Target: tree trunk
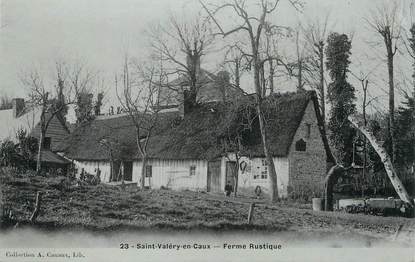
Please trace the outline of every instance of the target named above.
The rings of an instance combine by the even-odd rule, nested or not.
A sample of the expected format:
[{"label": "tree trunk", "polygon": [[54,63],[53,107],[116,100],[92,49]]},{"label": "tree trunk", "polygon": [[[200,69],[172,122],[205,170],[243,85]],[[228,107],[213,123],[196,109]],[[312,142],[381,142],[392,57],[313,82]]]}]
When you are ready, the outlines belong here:
[{"label": "tree trunk", "polygon": [[271,58],[269,61],[269,74],[270,90],[270,94],[273,94],[274,92],[274,70],[273,61]]},{"label": "tree trunk", "polygon": [[302,62],[300,59],[298,62],[298,85],[297,90],[302,90]]},{"label": "tree trunk", "polygon": [[[367,156],[367,140],[365,136],[364,141],[364,147],[363,151],[364,157],[363,161],[362,178],[363,183],[362,184],[362,196],[363,198],[365,193],[364,190],[364,186],[366,175]],[[364,82],[362,82],[363,92],[364,90],[363,96],[364,94],[363,101],[363,118],[364,124],[363,122],[365,129],[367,126],[366,110],[367,92],[367,87],[368,81],[366,81],[366,87]]]},{"label": "tree trunk", "polygon": [[240,88],[240,63],[238,59],[236,57],[235,62],[235,86],[238,88]]},{"label": "tree trunk", "polygon": [[263,145],[264,152],[267,162],[269,173],[271,184],[271,193],[270,191],[271,201],[273,202],[277,201],[279,199],[277,177],[275,167],[272,156],[269,152],[267,140],[267,137],[265,123],[261,108],[261,107],[258,100],[257,108],[257,112],[259,120],[261,136]]},{"label": "tree trunk", "polygon": [[261,80],[262,92],[261,97],[265,97],[266,95],[266,84],[264,63],[263,62],[260,68],[260,76]]},{"label": "tree trunk", "polygon": [[352,116],[349,116],[348,119],[352,124],[356,128],[364,135],[377,153],[381,159],[384,165],[387,174],[395,190],[399,196],[401,200],[405,202],[413,208],[413,200],[409,196],[400,179],[399,178],[391,160],[387,152],[377,141],[374,135],[365,127],[360,126],[358,119]]},{"label": "tree trunk", "polygon": [[396,157],[396,149],[395,132],[394,103],[394,53],[392,49],[392,41],[391,36],[389,31],[388,30],[385,34],[384,39],[385,37],[385,43],[387,51],[387,64],[388,68],[389,86],[389,133],[390,141],[392,149],[392,163],[395,163]]},{"label": "tree trunk", "polygon": [[389,115],[390,137],[392,149],[392,162],[395,163],[396,157],[396,150],[395,131],[395,127],[394,106],[394,89],[393,68],[393,58],[391,59],[388,58],[388,63],[389,83]]},{"label": "tree trunk", "polygon": [[109,182],[115,181],[115,177],[114,173],[115,175],[114,168],[114,158],[112,153],[110,150],[110,175]]},{"label": "tree trunk", "polygon": [[[261,137],[265,156],[267,161],[271,185],[270,190],[271,201],[273,202],[278,200],[279,196],[278,191],[277,176],[274,163],[271,154],[270,156],[267,140],[265,121],[263,116],[261,107],[263,98],[260,78],[261,68],[261,64],[258,56],[253,56],[254,66],[254,82],[256,94],[256,99],[257,99],[256,103],[258,118],[259,120]],[[253,54],[258,54],[258,50],[253,42],[252,43]]]},{"label": "tree trunk", "polygon": [[239,157],[238,153],[235,154],[236,160],[236,169],[234,173],[235,174],[234,183],[235,181],[234,193],[234,197],[237,197],[238,184],[239,172]]},{"label": "tree trunk", "polygon": [[325,123],[325,101],[324,82],[324,43],[321,43],[319,47],[319,61],[320,85],[320,91],[319,89],[320,94],[321,112],[323,120],[324,125]]},{"label": "tree trunk", "polygon": [[121,179],[121,184],[124,185],[124,161],[121,161],[120,165]]},{"label": "tree trunk", "polygon": [[110,177],[109,182],[115,181],[114,180],[114,167],[113,160],[110,160]]},{"label": "tree trunk", "polygon": [[140,185],[143,190],[145,186],[146,170],[148,159],[146,154],[143,155],[142,156],[142,161],[141,176],[140,175],[141,179],[141,185]]},{"label": "tree trunk", "polygon": [[42,126],[41,128],[40,135],[38,143],[38,151],[36,163],[36,173],[39,175],[41,171],[41,166],[42,154],[43,142],[45,135],[46,132]]},{"label": "tree trunk", "polygon": [[2,187],[1,182],[3,181],[0,181],[0,225],[2,225],[2,220],[4,216],[3,211],[4,210],[3,203],[3,198]]}]

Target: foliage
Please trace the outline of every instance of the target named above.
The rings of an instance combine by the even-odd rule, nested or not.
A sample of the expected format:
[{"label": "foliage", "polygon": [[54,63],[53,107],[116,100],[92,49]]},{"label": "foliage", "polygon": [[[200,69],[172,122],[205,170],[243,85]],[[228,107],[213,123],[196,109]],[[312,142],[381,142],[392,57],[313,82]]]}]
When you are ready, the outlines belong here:
[{"label": "foliage", "polygon": [[18,144],[17,146],[18,154],[20,155],[21,159],[21,165],[25,166],[25,168],[29,168],[30,167],[30,163],[31,161],[34,157],[38,148],[38,139],[27,134],[27,131],[20,129],[17,133]]},{"label": "foliage", "polygon": [[20,157],[19,156],[17,146],[13,141],[9,140],[4,140],[0,145],[0,166],[11,166],[15,167],[19,162]]},{"label": "foliage", "polygon": [[[409,44],[410,52],[411,56],[413,56],[415,55],[415,23],[411,25],[410,32]],[[414,70],[412,74],[413,79],[415,79],[415,58],[413,57],[414,59],[414,61],[412,65]],[[415,85],[415,80],[414,82],[414,87]],[[415,88],[414,91],[415,93]]]},{"label": "foliage", "polygon": [[55,100],[54,98],[51,104],[53,112],[54,111],[59,110],[62,117],[65,117],[68,112],[68,107],[65,100],[66,100],[65,96],[63,92],[65,87],[64,86],[64,82],[62,79],[58,79],[57,94],[57,96]]},{"label": "foliage", "polygon": [[326,49],[327,62],[326,63],[327,68],[332,81],[328,86],[328,97],[331,103],[332,108],[328,126],[330,133],[329,138],[337,151],[340,162],[345,163],[351,163],[353,148],[353,140],[355,135],[355,131],[350,125],[347,119],[347,117],[355,112],[356,108],[354,103],[355,97],[355,89],[347,80],[348,67],[350,63],[351,47],[351,42],[346,34],[331,33],[328,37],[328,45]]},{"label": "foliage", "polygon": [[94,95],[92,93],[82,92],[77,95],[76,102],[76,107],[75,111],[77,120],[78,125],[79,124],[93,120],[95,116],[97,116],[101,114],[101,108],[103,104],[104,93],[101,92],[97,94],[96,99],[94,102],[93,99]]},{"label": "foliage", "polygon": [[97,116],[101,114],[101,108],[103,104],[104,93],[103,92],[99,92],[101,93],[98,93],[96,101],[95,100],[94,111],[95,115]]},{"label": "foliage", "polygon": [[79,93],[77,97],[76,103],[76,107],[75,111],[78,124],[92,120],[93,118],[92,109],[93,111],[93,94],[89,93]]},{"label": "foliage", "polygon": [[10,140],[3,141],[0,145],[0,166],[7,166],[28,169],[33,158],[37,150],[38,144],[37,139],[33,137],[27,135],[26,131],[22,129],[19,129],[16,135],[18,142],[17,144]]},{"label": "foliage", "polygon": [[415,142],[415,123],[414,119],[415,113],[415,98],[407,96],[405,103],[404,101],[404,106],[399,107],[396,118],[396,135],[397,156],[396,160],[398,164],[405,165],[412,165],[415,160],[415,154],[414,150]]},{"label": "foliage", "polygon": [[[368,152],[369,167],[371,167],[375,173],[383,170],[384,168],[383,164],[379,156],[375,150],[374,151],[373,147],[370,146],[367,148]],[[387,137],[387,133],[381,131],[383,131],[387,129],[383,129],[381,123],[377,120],[373,119],[369,121],[368,126],[369,129],[374,135],[378,140],[383,140],[383,137]],[[383,121],[387,123],[387,118],[384,118]]]}]

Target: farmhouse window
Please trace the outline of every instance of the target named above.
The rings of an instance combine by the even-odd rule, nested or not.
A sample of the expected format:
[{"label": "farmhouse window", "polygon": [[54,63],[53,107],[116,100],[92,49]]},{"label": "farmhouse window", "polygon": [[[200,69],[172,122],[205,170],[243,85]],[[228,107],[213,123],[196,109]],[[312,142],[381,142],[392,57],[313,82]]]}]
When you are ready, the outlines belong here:
[{"label": "farmhouse window", "polygon": [[51,145],[51,137],[45,137],[43,141],[43,149],[50,149]]},{"label": "farmhouse window", "polygon": [[152,166],[151,165],[147,165],[146,168],[146,172],[145,173],[146,175],[144,176],[148,177],[152,177]]},{"label": "farmhouse window", "polygon": [[311,134],[311,124],[307,123],[306,126],[306,138],[310,138]]},{"label": "farmhouse window", "polygon": [[302,139],[301,139],[297,141],[295,145],[295,150],[298,151],[306,151],[306,142]]},{"label": "farmhouse window", "polygon": [[262,171],[261,174],[261,179],[267,179],[268,177],[268,173],[265,169],[265,171]]},{"label": "farmhouse window", "polygon": [[191,176],[195,176],[196,174],[196,166],[190,166],[190,171],[189,175]]}]

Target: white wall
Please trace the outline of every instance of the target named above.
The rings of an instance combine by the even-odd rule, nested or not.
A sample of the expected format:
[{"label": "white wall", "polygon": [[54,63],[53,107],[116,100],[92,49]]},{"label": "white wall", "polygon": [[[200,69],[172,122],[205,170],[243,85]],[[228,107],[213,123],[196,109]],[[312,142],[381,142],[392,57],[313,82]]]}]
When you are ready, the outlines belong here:
[{"label": "white wall", "polygon": [[105,182],[109,182],[110,178],[110,164],[109,162],[99,161],[74,161],[74,163],[77,169],[76,177],[78,177],[78,179],[83,167],[85,171],[86,172],[94,175],[96,174],[96,170],[98,167],[101,171],[101,181],[107,183]]},{"label": "white wall", "polygon": [[[162,186],[174,189],[206,190],[207,182],[207,161],[203,160],[155,160],[151,159],[147,164],[152,166],[152,179],[145,181],[150,183],[150,187],[154,189],[158,189]],[[142,161],[135,161],[133,164],[133,181],[139,183],[140,179],[140,174],[142,165]],[[196,166],[195,175],[190,176],[190,166]]]},{"label": "white wall", "polygon": [[[175,189],[206,190],[207,182],[207,161],[201,160],[149,160],[148,165],[152,165],[152,178],[146,181],[150,183],[150,187],[154,189],[158,189],[162,186]],[[73,161],[77,168],[77,172],[76,176],[78,177],[81,172],[82,168],[88,173],[92,174],[96,174],[96,170],[99,166],[101,170],[101,181],[108,184],[110,177],[110,163],[101,161]],[[133,161],[133,168],[132,181],[140,185],[140,174],[142,165],[141,161]],[[190,166],[196,166],[195,175],[190,175]]]},{"label": "white wall", "polygon": [[[239,161],[240,163],[245,162],[248,164],[244,172],[238,167],[238,190],[243,193],[253,194],[256,187],[259,185],[264,193],[269,193],[271,183],[267,166],[262,162],[266,158],[255,158],[241,157]],[[279,194],[280,197],[287,197],[288,192],[287,192],[289,180],[289,163],[288,158],[274,157],[274,164],[276,169],[278,186]],[[223,159],[224,164],[222,166],[222,175],[223,179],[222,183],[225,183],[226,161],[235,161],[235,157],[234,154],[229,154],[229,156]],[[261,178],[262,172],[266,170],[267,178],[265,179]],[[259,176],[255,180],[254,176]]]},{"label": "white wall", "polygon": [[[152,166],[152,178],[147,181],[152,189],[158,189],[162,186],[177,190],[187,189],[192,190],[206,190],[207,184],[207,160],[155,160],[151,159],[147,164]],[[261,172],[265,170],[265,166],[261,165],[264,158],[255,158],[241,157],[240,162],[244,161],[248,164],[244,173],[238,167],[238,185],[239,191],[253,194],[256,187],[260,186],[264,193],[268,193],[270,188],[270,178],[267,171],[267,179],[261,179]],[[95,169],[99,167],[101,170],[101,182],[109,182],[110,174],[110,166],[109,162],[95,161],[74,161],[78,169],[77,176],[79,177],[82,167],[87,172],[92,174],[96,173]],[[287,192],[289,163],[287,158],[274,158],[274,162],[277,172],[279,193],[280,197],[287,197]],[[221,188],[225,186],[226,168],[226,162],[231,161],[235,159],[233,155],[229,155],[229,157],[223,157],[221,161]],[[140,174],[142,165],[141,161],[133,161],[133,168],[132,181],[140,185]],[[196,166],[196,171],[194,176],[190,176],[190,166]],[[254,175],[259,175],[259,178],[254,179]]]}]

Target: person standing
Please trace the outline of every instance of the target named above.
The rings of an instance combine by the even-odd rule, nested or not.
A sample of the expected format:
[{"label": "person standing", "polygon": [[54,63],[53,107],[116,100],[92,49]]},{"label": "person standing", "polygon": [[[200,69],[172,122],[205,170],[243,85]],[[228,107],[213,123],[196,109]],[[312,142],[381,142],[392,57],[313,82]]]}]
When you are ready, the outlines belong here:
[{"label": "person standing", "polygon": [[229,180],[225,186],[224,190],[225,192],[225,196],[228,197],[230,196],[233,191],[233,188],[230,181]]}]

